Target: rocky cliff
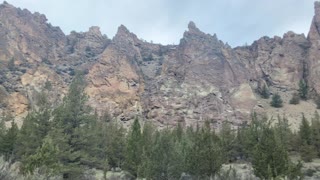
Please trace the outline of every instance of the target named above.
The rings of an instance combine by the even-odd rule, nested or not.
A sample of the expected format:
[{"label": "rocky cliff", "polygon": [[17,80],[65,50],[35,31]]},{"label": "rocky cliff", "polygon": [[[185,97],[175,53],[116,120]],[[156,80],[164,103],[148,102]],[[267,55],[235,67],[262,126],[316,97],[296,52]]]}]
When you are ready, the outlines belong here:
[{"label": "rocky cliff", "polygon": [[[248,120],[249,115],[254,111],[263,112],[274,115],[285,115],[295,123],[298,123],[301,112],[311,115],[316,109],[312,100],[303,102],[299,105],[292,105],[288,104],[291,94],[298,90],[298,83],[302,78],[309,83],[310,98],[320,92],[320,60],[320,2],[315,2],[315,15],[313,19],[308,37],[290,31],[281,37],[264,37],[256,41],[250,46],[232,48],[218,39],[216,35],[207,34],[199,30],[193,22],[189,22],[188,29],[184,34],[178,45],[163,45],[149,43],[141,40],[124,26],[120,26],[116,35],[111,39],[101,33],[98,27],[92,27],[86,32],[73,32],[66,36],[59,28],[48,24],[45,16],[38,13],[31,13],[25,9],[21,10],[5,2],[0,7],[0,98],[1,111],[5,112],[10,111],[19,119],[23,118],[32,108],[36,107],[37,101],[41,92],[47,93],[53,104],[60,101],[67,91],[68,85],[77,70],[85,71],[87,83],[86,91],[90,98],[88,102],[98,113],[108,112],[119,120],[129,124],[136,117],[154,122],[160,127],[180,123],[184,125],[191,125],[208,119],[217,127],[223,120],[228,120],[238,125]],[[258,93],[264,85],[268,86],[272,93],[280,93],[284,100],[284,107],[279,109],[272,108],[269,104],[270,100],[261,99]]]}]

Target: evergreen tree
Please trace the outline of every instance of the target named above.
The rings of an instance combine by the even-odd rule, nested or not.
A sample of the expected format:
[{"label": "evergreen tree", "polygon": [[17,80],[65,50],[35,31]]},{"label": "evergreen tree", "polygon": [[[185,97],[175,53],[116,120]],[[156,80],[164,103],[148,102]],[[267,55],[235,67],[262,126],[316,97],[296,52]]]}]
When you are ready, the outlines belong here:
[{"label": "evergreen tree", "polygon": [[236,133],[236,137],[234,145],[235,156],[236,158],[245,159],[249,157],[248,152],[246,148],[247,142],[247,136],[245,134],[246,131],[246,127],[242,126],[240,127],[238,127]]},{"label": "evergreen tree", "polygon": [[122,125],[116,122],[107,114],[106,114],[98,121],[93,120],[92,122],[94,122],[92,128],[87,131],[93,134],[93,136],[87,136],[88,145],[91,141],[91,145],[87,149],[91,158],[91,162],[92,166],[96,167],[104,171],[104,177],[106,180],[106,174],[109,169],[112,168],[122,167],[124,160],[125,142],[126,144],[125,137],[125,130]]},{"label": "evergreen tree", "polygon": [[292,97],[289,102],[290,104],[294,104],[295,105],[300,103],[300,98],[299,94],[295,92],[295,93],[292,94]]},{"label": "evergreen tree", "polygon": [[59,158],[59,151],[58,147],[54,145],[51,138],[47,136],[44,140],[42,145],[37,149],[33,155],[28,156],[23,170],[26,173],[34,174],[33,173],[36,168],[39,168],[43,174],[45,174],[48,180],[51,176],[57,175],[61,170],[61,165],[58,158]]},{"label": "evergreen tree", "polygon": [[8,65],[8,69],[11,71],[15,71],[16,69],[15,65],[15,61],[13,57],[9,60]]},{"label": "evergreen tree", "polygon": [[252,156],[252,164],[254,171],[255,175],[262,179],[285,178],[283,177],[289,176],[294,179],[302,173],[300,171],[301,167],[300,163],[294,164],[290,161],[288,153],[286,149],[283,137],[278,137],[276,131],[270,126],[270,122],[263,121],[265,122],[259,124],[257,130],[259,131],[257,141],[259,142],[254,146],[254,150]]},{"label": "evergreen tree", "polygon": [[234,133],[232,129],[231,128],[230,124],[228,122],[224,122],[220,131],[219,136],[221,140],[221,144],[222,146],[225,159],[225,162],[231,162],[235,160],[236,158],[235,146],[235,142],[236,138]]},{"label": "evergreen tree", "polygon": [[17,158],[24,164],[26,159],[36,151],[42,144],[43,140],[47,135],[51,128],[50,125],[51,111],[48,103],[44,95],[42,101],[39,105],[39,106],[38,110],[34,110],[33,112],[30,112],[24,120],[21,128],[18,135],[15,151],[16,151]]},{"label": "evergreen tree", "polygon": [[311,129],[312,133],[313,141],[312,143],[317,151],[317,156],[320,157],[320,116],[318,112],[316,110],[313,118],[312,121]]},{"label": "evergreen tree", "polygon": [[270,95],[270,93],[268,87],[264,84],[261,91],[261,97],[265,99],[269,99]]},{"label": "evergreen tree", "polygon": [[3,154],[6,161],[13,160],[15,158],[14,155],[14,148],[16,143],[17,137],[17,133],[18,135],[19,130],[13,118],[11,122],[11,126],[6,132],[6,133],[3,138],[1,147],[2,145],[1,153]]},{"label": "evergreen tree", "polygon": [[6,128],[5,126],[4,119],[0,119],[0,154],[3,154],[4,149],[3,144],[6,132]]},{"label": "evergreen tree", "polygon": [[299,82],[299,94],[301,99],[306,100],[307,100],[308,96],[307,98],[308,94],[308,87],[307,82],[303,79],[302,78]]},{"label": "evergreen tree", "polygon": [[266,116],[263,116],[263,117],[259,119],[257,114],[255,113],[254,112],[251,116],[251,123],[241,129],[241,142],[243,145],[244,155],[245,153],[246,158],[251,160],[254,153],[255,147],[259,142],[260,137],[261,133],[261,127],[265,124],[267,123],[268,119]]},{"label": "evergreen tree", "polygon": [[85,139],[88,139],[87,135],[91,135],[85,133],[90,127],[90,122],[96,117],[90,114],[91,108],[85,104],[87,96],[84,92],[85,82],[82,74],[78,73],[73,80],[69,88],[69,92],[65,97],[62,104],[54,110],[53,114],[54,116],[52,124],[53,124],[53,128],[50,132],[49,135],[53,142],[53,144],[59,148],[60,152],[58,157],[63,167],[61,168],[63,175],[63,179],[76,179],[82,177],[84,165],[88,162],[88,150],[91,144]]},{"label": "evergreen tree", "polygon": [[149,158],[147,161],[149,166],[147,168],[148,170],[145,177],[148,179],[178,179],[181,175],[182,171],[181,160],[180,152],[176,151],[179,149],[175,149],[175,145],[173,141],[172,135],[169,129],[166,129],[160,132],[156,132],[154,136],[154,141],[152,145],[152,150]]},{"label": "evergreen tree", "polygon": [[141,131],[141,127],[138,119],[136,118],[133,123],[127,137],[126,149],[125,156],[125,162],[124,166],[126,170],[136,177],[137,177],[138,169],[141,163],[142,146],[141,142],[142,138]]},{"label": "evergreen tree", "polygon": [[[191,144],[187,147],[186,160],[186,164],[187,172],[194,176],[198,178],[209,178],[214,176],[220,169],[223,163],[222,148],[220,145],[220,141],[213,131],[211,131],[208,120],[205,125],[201,129],[198,125],[195,131],[189,131],[191,140]],[[198,165],[201,164],[201,166]]]},{"label": "evergreen tree", "polygon": [[311,145],[312,140],[311,137],[311,129],[309,123],[305,117],[303,113],[302,115],[302,119],[299,131],[301,142],[301,144],[306,144]]},{"label": "evergreen tree", "polygon": [[307,120],[304,115],[303,113],[302,116],[302,120],[299,131],[300,139],[300,153],[302,160],[304,160],[306,162],[310,162],[316,156],[316,152],[312,143],[312,133],[311,128]]},{"label": "evergreen tree", "polygon": [[155,128],[148,122],[146,122],[143,127],[141,138],[142,153],[141,156],[141,163],[138,169],[138,176],[141,177],[146,177],[146,176],[151,173],[149,172],[151,167],[150,166],[150,158],[153,150],[154,142],[154,136]]},{"label": "evergreen tree", "polygon": [[283,106],[283,102],[280,95],[279,94],[275,94],[272,96],[272,100],[271,103],[270,103],[272,107],[279,108]]},{"label": "evergreen tree", "polygon": [[282,117],[278,116],[278,122],[276,123],[274,128],[275,132],[275,136],[280,139],[280,141],[284,147],[286,149],[284,150],[289,150],[291,148],[290,145],[291,138],[293,135],[292,130],[291,132],[290,126],[286,117],[280,118]]}]

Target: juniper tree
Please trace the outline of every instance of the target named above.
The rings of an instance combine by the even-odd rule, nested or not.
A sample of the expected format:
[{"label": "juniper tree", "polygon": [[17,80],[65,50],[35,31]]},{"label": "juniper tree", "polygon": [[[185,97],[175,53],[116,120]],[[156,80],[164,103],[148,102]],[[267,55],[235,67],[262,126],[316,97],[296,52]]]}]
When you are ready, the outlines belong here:
[{"label": "juniper tree", "polygon": [[299,129],[300,141],[300,153],[301,157],[304,161],[308,162],[312,161],[313,158],[315,158],[316,154],[314,147],[312,143],[312,133],[311,128],[307,120],[304,115],[303,113],[302,116],[302,121]]},{"label": "juniper tree", "polygon": [[257,143],[253,147],[252,160],[252,164],[254,171],[255,175],[262,179],[266,179],[283,178],[288,176],[292,179],[296,178],[301,175],[300,168],[301,170],[301,163],[294,164],[290,161],[289,157],[285,143],[285,139],[277,134],[275,129],[270,125],[270,121],[262,121],[254,126],[250,125],[249,129],[253,128],[257,131],[256,138]]},{"label": "juniper tree", "polygon": [[299,94],[301,99],[306,100],[307,100],[308,92],[308,87],[307,82],[303,79],[302,78],[299,82]]},{"label": "juniper tree", "polygon": [[81,177],[83,173],[83,169],[86,164],[88,154],[87,150],[90,145],[85,139],[88,139],[87,134],[85,133],[88,128],[90,128],[90,121],[95,118],[91,113],[91,108],[86,104],[87,96],[84,91],[85,84],[83,76],[80,72],[74,78],[69,88],[68,94],[64,98],[62,104],[56,108],[53,112],[53,122],[52,120],[53,128],[48,135],[52,138],[53,144],[59,148],[60,152],[58,157],[63,167],[61,168],[64,178],[67,179],[73,178],[74,179]]},{"label": "juniper tree", "polygon": [[35,170],[36,169],[38,168],[45,174],[48,180],[51,176],[57,175],[61,171],[62,165],[60,164],[59,157],[59,148],[55,145],[53,144],[52,140],[48,135],[43,141],[42,145],[36,149],[35,153],[32,155],[28,156],[24,165],[24,170],[23,168],[24,173],[33,174]]},{"label": "juniper tree", "polygon": [[317,156],[320,157],[320,116],[318,112],[316,110],[313,119],[312,117],[311,130],[313,139],[312,143],[317,151]]},{"label": "juniper tree", "polygon": [[265,99],[269,99],[270,95],[270,93],[268,87],[264,84],[261,91],[261,97]]},{"label": "juniper tree", "polygon": [[299,94],[295,92],[295,93],[292,94],[292,97],[289,102],[290,104],[294,104],[295,105],[300,103],[300,98]]},{"label": "juniper tree", "polygon": [[51,109],[49,105],[47,100],[43,94],[39,100],[38,102],[38,106],[39,106],[37,110],[34,110],[27,115],[23,122],[23,124],[19,132],[16,145],[16,154],[18,159],[24,164],[25,160],[31,155],[40,147],[42,143],[44,138],[46,137],[49,132],[51,128],[50,120],[51,116]]},{"label": "juniper tree", "polygon": [[17,139],[17,135],[19,131],[19,130],[13,118],[11,122],[11,127],[8,129],[3,137],[1,147],[1,153],[3,154],[6,161],[11,160],[15,158],[14,155],[14,149]]},{"label": "juniper tree", "polygon": [[[223,162],[222,151],[223,150],[220,144],[219,139],[216,135],[214,131],[212,131],[209,125],[208,120],[205,125],[201,129],[198,125],[195,131],[189,131],[191,140],[191,144],[187,147],[186,160],[187,172],[194,176],[198,178],[207,178],[212,177],[219,171],[221,167]],[[201,164],[201,166],[198,165]]]},{"label": "juniper tree", "polygon": [[276,95],[275,93],[272,97],[272,99],[271,103],[270,103],[272,107],[279,108],[283,106],[283,102],[280,95],[276,93]]},{"label": "juniper tree", "polygon": [[231,128],[230,124],[228,122],[224,122],[220,131],[219,136],[221,140],[221,144],[222,146],[225,159],[225,163],[230,162],[236,159],[235,144],[236,138],[234,133],[232,129]]},{"label": "juniper tree", "polygon": [[138,173],[138,169],[141,163],[142,146],[141,141],[142,141],[141,128],[140,124],[138,119],[136,118],[133,123],[130,130],[128,135],[127,136],[126,148],[125,155],[125,164],[124,168],[129,172],[136,177],[137,177]]}]

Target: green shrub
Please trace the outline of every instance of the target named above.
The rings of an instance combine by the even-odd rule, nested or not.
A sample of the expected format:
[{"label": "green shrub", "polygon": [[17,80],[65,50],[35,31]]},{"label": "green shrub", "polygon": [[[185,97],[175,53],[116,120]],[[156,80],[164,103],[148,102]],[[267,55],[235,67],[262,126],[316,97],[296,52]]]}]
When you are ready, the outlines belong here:
[{"label": "green shrub", "polygon": [[262,98],[267,99],[269,99],[270,95],[270,93],[268,87],[264,84],[262,88],[261,93],[260,93]]},{"label": "green shrub", "polygon": [[270,103],[272,107],[279,108],[283,106],[283,102],[280,95],[276,93],[276,94],[273,95],[271,103]]},{"label": "green shrub", "polygon": [[45,83],[45,84],[44,88],[48,90],[48,91],[52,90],[52,85],[50,81],[48,79]]},{"label": "green shrub", "polygon": [[299,86],[299,94],[301,98],[301,99],[306,100],[307,100],[308,96],[308,86],[306,81],[302,79],[301,81],[300,79]]},{"label": "green shrub", "polygon": [[294,104],[295,105],[300,103],[300,97],[298,93],[294,93],[293,92],[292,97],[289,102],[290,104]]},{"label": "green shrub", "polygon": [[11,71],[15,71],[16,70],[14,58],[11,58],[8,63],[8,69]]}]

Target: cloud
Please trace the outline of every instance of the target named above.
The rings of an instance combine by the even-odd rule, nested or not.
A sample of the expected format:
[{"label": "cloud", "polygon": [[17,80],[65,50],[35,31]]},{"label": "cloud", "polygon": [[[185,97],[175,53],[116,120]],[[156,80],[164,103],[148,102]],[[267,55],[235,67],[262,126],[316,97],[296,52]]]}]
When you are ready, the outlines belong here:
[{"label": "cloud", "polygon": [[216,33],[220,39],[234,46],[250,43],[262,36],[272,36],[276,35],[281,36],[285,32],[291,30],[297,33],[303,33],[307,34],[313,14],[313,0],[270,0],[266,1],[248,0],[196,0],[130,0],[80,0],[76,1],[58,0],[6,0],[10,3],[16,6],[28,9],[32,11],[37,11],[46,15],[50,23],[56,26],[60,26],[67,35],[71,30],[82,31],[87,31],[90,26],[96,25],[101,27],[102,32],[108,35],[108,37],[113,37],[119,25],[124,24],[131,31],[146,40],[164,44],[178,44],[190,20],[194,21],[202,31],[212,34]]}]

